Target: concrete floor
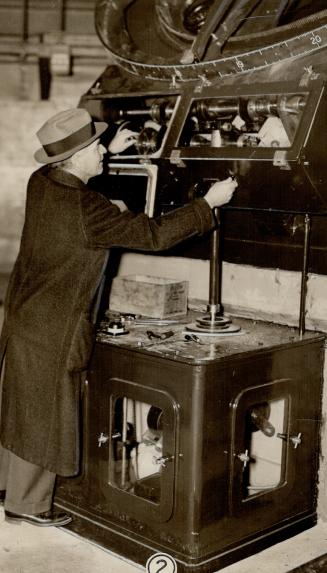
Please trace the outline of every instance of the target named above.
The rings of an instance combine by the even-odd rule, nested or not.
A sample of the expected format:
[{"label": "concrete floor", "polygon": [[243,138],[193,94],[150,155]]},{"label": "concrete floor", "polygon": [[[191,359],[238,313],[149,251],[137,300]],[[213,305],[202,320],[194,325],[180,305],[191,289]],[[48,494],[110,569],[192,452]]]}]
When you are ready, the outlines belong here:
[{"label": "concrete floor", "polygon": [[[0,514],[0,573],[136,573],[145,569],[139,565],[136,565],[75,536],[63,529],[53,528],[38,528],[24,523],[20,526],[5,523],[2,508]],[[327,552],[327,523],[319,523],[317,526],[291,539],[278,544],[256,555],[241,561],[221,570],[222,573],[286,573],[298,566]]]},{"label": "concrete floor", "polygon": [[[2,508],[0,511],[0,573],[135,573],[145,568],[121,559],[117,556],[69,533],[63,529],[43,529],[24,524],[17,526],[5,522]],[[296,567],[313,559],[327,552],[327,523],[320,522],[317,526],[293,538],[222,570],[225,573],[287,573]],[[20,88],[23,82],[28,99],[36,100],[39,96],[38,69],[32,66],[26,70],[16,65],[0,64],[0,75],[1,81],[0,100],[21,99]],[[74,75],[70,77],[54,78],[51,97],[57,99],[71,99],[75,93],[77,104],[79,96],[96,80],[104,66],[93,66],[89,68],[82,67],[74,69]],[[6,288],[7,277],[0,275],[0,301]],[[2,322],[3,308],[0,303],[0,327]]]}]

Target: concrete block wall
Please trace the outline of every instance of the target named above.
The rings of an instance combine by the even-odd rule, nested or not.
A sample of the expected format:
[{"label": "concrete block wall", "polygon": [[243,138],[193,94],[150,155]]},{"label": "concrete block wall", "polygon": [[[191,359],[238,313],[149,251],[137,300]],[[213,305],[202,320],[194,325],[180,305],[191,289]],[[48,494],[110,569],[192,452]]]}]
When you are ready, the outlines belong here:
[{"label": "concrete block wall", "polygon": [[[33,136],[36,104],[26,103],[14,104],[2,101],[0,124],[0,210],[0,259],[2,272],[9,271],[15,258],[19,243],[19,239],[24,217],[26,183],[30,174],[35,167],[31,158],[31,150],[37,146]],[[43,111],[39,110],[41,116]]]},{"label": "concrete block wall", "polygon": [[[301,273],[276,269],[260,269],[252,266],[224,263],[222,271],[222,302],[226,312],[245,317],[254,318],[295,326],[299,325]],[[135,274],[147,274],[151,276],[161,276],[189,281],[189,300],[194,306],[208,300],[209,288],[209,261],[172,257],[164,257],[131,253],[125,253],[121,259],[118,273],[122,275]],[[308,289],[306,309],[306,325],[308,329],[327,332],[327,276],[310,274],[307,285]]]},{"label": "concrete block wall", "polygon": [[26,186],[29,176],[38,165],[33,158],[34,151],[39,147],[35,132],[49,116],[67,105],[64,103],[23,101],[25,102],[1,102],[0,117],[0,273],[9,272],[15,259],[19,246],[20,236],[24,218]]},{"label": "concrete block wall", "polygon": [[51,115],[68,108],[77,106],[81,96],[92,84],[103,71],[103,64],[92,66],[92,70],[83,66],[75,66],[72,76],[54,76],[51,83],[50,96],[49,100],[40,100],[40,82],[38,64],[34,63],[18,63],[12,64],[0,63],[0,75],[1,79],[0,94],[0,274],[10,272],[18,251],[24,216],[26,185],[30,174],[39,166],[32,156],[40,144],[35,134],[38,129]]}]

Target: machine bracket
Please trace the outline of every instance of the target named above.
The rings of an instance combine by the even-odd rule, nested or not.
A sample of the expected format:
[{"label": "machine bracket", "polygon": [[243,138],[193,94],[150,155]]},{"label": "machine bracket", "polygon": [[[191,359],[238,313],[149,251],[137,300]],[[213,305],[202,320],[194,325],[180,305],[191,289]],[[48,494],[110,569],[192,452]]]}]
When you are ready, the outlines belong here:
[{"label": "machine bracket", "polygon": [[310,80],[314,80],[318,79],[319,75],[318,73],[314,72],[314,70],[312,66],[311,65],[307,67],[304,67],[304,72],[300,80],[299,85],[301,87],[308,87]]},{"label": "machine bracket", "polygon": [[170,156],[170,161],[171,163],[180,167],[186,167],[185,163],[184,162],[180,157],[180,150],[178,149],[173,149]]},{"label": "machine bracket", "polygon": [[288,161],[286,160],[287,152],[286,150],[278,150],[274,153],[273,164],[274,166],[278,167],[283,170],[290,170],[291,168]]},{"label": "machine bracket", "polygon": [[171,82],[169,86],[170,90],[174,90],[179,89],[180,85],[179,87],[178,80],[177,81],[176,76],[179,78],[180,78],[180,74],[177,73],[177,69],[176,71],[176,75],[174,75],[172,75],[171,80]]},{"label": "machine bracket", "polygon": [[200,73],[199,78],[200,82],[195,88],[195,93],[200,93],[202,92],[204,87],[207,87],[212,85],[212,82],[203,74],[201,75]]}]

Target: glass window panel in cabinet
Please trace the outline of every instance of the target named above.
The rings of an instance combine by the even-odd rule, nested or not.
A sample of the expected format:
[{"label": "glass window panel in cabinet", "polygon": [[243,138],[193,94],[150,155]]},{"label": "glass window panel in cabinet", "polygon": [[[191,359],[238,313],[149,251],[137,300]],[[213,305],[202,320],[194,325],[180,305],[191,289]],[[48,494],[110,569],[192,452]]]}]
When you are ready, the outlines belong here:
[{"label": "glass window panel in cabinet", "polygon": [[248,459],[245,465],[243,475],[243,495],[245,498],[274,489],[283,484],[285,479],[286,451],[285,442],[281,438],[287,429],[288,419],[287,421],[288,400],[284,398],[268,401],[252,405],[246,412],[245,441],[245,449]]},{"label": "glass window panel in cabinet", "polygon": [[161,491],[161,485],[160,480],[162,467],[163,435],[162,427],[163,411],[159,408],[150,404],[122,396],[115,399],[112,403],[112,416],[113,424],[111,438],[111,445],[109,461],[109,481],[111,485],[140,497],[156,503],[160,503]]}]

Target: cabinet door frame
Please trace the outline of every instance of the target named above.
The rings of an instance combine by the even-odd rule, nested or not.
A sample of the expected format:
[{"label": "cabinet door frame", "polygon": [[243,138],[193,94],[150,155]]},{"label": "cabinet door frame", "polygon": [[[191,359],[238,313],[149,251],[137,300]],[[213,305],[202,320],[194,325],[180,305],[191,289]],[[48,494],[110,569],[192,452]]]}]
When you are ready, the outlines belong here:
[{"label": "cabinet door frame", "polygon": [[[302,381],[288,378],[284,378],[244,388],[230,403],[231,413],[230,480],[229,487],[229,509],[231,515],[238,515],[248,511],[266,511],[269,506],[269,513],[274,512],[275,506],[287,505],[288,497],[296,495],[295,457],[301,457],[301,449],[305,446],[300,443],[296,449],[290,437],[301,432],[301,424],[297,414],[298,410],[298,392]],[[243,453],[245,437],[246,413],[251,405],[266,401],[271,401],[284,399],[286,406],[284,416],[284,426],[283,431],[287,437],[283,440],[281,471],[281,482],[273,488],[245,497],[243,495],[243,473],[244,467],[239,455]],[[310,437],[305,435],[305,442],[309,441]],[[275,509],[278,514],[281,509]]]},{"label": "cabinet door frame", "polygon": [[[162,390],[143,385],[124,379],[114,377],[107,380],[104,385],[105,393],[103,406],[101,410],[101,431],[109,437],[107,452],[107,469],[105,478],[102,482],[102,490],[108,502],[118,507],[120,511],[140,520],[166,522],[171,517],[174,507],[175,487],[177,476],[178,459],[179,415],[179,405],[170,394]],[[159,503],[138,496],[131,492],[125,491],[112,481],[110,477],[110,469],[109,465],[112,458],[113,446],[113,429],[114,403],[116,399],[125,397],[130,400],[146,403],[161,409],[164,413],[163,420],[163,446],[162,457],[167,457],[168,461],[162,468],[160,474],[160,498]]]}]

